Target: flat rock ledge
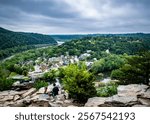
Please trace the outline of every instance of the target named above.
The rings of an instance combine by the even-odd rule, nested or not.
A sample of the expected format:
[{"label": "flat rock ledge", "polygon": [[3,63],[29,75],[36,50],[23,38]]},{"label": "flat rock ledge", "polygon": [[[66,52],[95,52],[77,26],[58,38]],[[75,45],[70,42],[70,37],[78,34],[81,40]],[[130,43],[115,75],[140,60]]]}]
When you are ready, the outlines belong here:
[{"label": "flat rock ledge", "polygon": [[[4,91],[0,92],[0,107],[78,107],[78,105],[74,104],[73,100],[72,99],[68,99],[68,95],[64,90],[59,93],[59,95],[57,95],[55,99],[49,95],[49,93],[52,89],[52,86],[49,86],[46,88],[43,87],[38,90],[34,89],[36,88],[31,88],[27,90],[19,91],[12,90]],[[146,85],[132,84],[128,85],[122,85],[118,86],[117,91],[118,89],[118,94],[115,95],[110,97],[97,97],[89,98],[87,102],[84,106],[87,107],[150,107],[150,87]]]},{"label": "flat rock ledge", "polygon": [[89,98],[86,104],[85,103],[85,107],[150,107],[150,87],[146,85],[131,84],[129,85],[122,85],[118,86],[117,91],[118,89],[118,94],[111,97],[97,97]]}]

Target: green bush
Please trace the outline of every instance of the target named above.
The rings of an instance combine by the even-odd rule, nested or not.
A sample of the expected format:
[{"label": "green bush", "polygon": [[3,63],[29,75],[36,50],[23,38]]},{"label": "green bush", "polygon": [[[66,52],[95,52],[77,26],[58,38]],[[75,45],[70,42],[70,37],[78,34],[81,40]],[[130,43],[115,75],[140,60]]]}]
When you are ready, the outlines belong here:
[{"label": "green bush", "polygon": [[141,83],[149,85],[150,73],[150,50],[149,52],[145,52],[139,53],[139,55],[132,56],[127,59],[127,64],[126,64],[120,68],[116,70],[112,71],[111,76],[112,79],[116,79],[120,81],[121,84],[133,84],[133,83],[137,84],[141,84]]},{"label": "green bush", "polygon": [[14,72],[11,72],[9,76],[10,77],[16,76],[18,74]]},{"label": "green bush", "polygon": [[79,65],[73,64],[70,65],[65,68],[63,73],[64,73],[65,76],[64,77],[62,80],[63,81],[64,87],[68,92],[71,98],[78,100],[79,102],[83,102],[83,103],[87,101],[88,99],[88,98],[96,96],[96,89],[95,89],[93,81],[94,81],[94,77],[93,74],[88,72],[85,65],[80,63]]},{"label": "green bush", "polygon": [[95,74],[102,73],[106,73],[110,72],[115,69],[117,69],[123,66],[126,62],[126,56],[124,55],[119,55],[111,54],[106,57],[102,58],[99,60],[94,62],[91,68],[91,71]]},{"label": "green bush", "polygon": [[14,84],[13,80],[4,78],[3,78],[1,79],[0,80],[0,91],[9,90],[11,89],[13,82]]},{"label": "green bush", "polygon": [[100,97],[107,97],[117,94],[117,86],[118,85],[114,84],[110,86],[108,85],[97,89],[97,95]]},{"label": "green bush", "polygon": [[56,77],[58,77],[59,73],[58,75],[58,71],[53,69],[54,70],[51,70],[48,72],[44,74],[44,79],[46,80],[55,81]]},{"label": "green bush", "polygon": [[48,83],[44,81],[38,81],[34,84],[34,88],[39,89],[42,87],[47,87],[48,85]]}]

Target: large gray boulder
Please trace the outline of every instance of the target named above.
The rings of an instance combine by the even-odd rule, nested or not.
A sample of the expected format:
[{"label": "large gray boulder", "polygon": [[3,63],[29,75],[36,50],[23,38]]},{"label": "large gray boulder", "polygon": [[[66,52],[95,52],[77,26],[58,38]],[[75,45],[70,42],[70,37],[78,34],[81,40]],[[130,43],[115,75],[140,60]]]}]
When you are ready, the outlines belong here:
[{"label": "large gray boulder", "polygon": [[12,85],[12,90],[22,91],[23,90],[27,90],[32,88],[34,84],[33,82],[29,82],[25,83],[26,82],[22,83],[16,82]]},{"label": "large gray boulder", "polygon": [[128,85],[122,85],[118,86],[117,91],[118,89],[118,96],[135,96],[145,93],[145,92],[148,88],[148,86],[146,85],[132,84]]},{"label": "large gray boulder", "polygon": [[132,106],[136,104],[138,104],[137,97],[135,96],[122,96],[114,95],[114,96],[107,98],[105,102],[105,106],[109,106],[118,107],[116,106],[123,107],[128,107]]},{"label": "large gray boulder", "polygon": [[106,104],[104,104],[106,99],[108,98],[100,97],[92,97],[94,98],[89,98],[86,104],[85,103],[85,107],[93,107],[104,106]]},{"label": "large gray boulder", "polygon": [[53,87],[52,83],[51,85],[48,86],[46,92],[46,93],[50,93],[52,91]]},{"label": "large gray boulder", "polygon": [[39,94],[43,94],[46,93],[46,89],[47,91],[46,87],[43,87],[39,89],[37,93]]}]

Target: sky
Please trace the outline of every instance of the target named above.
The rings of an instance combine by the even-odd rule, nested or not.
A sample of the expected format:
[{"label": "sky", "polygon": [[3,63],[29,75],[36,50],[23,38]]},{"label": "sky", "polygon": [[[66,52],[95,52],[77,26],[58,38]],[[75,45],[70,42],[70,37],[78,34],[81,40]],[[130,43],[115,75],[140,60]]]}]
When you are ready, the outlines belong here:
[{"label": "sky", "polygon": [[80,34],[80,33],[84,34],[89,33],[87,34],[94,33],[134,33],[138,32],[150,33],[150,0],[0,0],[0,27],[15,31],[28,32],[32,32],[46,34]]}]

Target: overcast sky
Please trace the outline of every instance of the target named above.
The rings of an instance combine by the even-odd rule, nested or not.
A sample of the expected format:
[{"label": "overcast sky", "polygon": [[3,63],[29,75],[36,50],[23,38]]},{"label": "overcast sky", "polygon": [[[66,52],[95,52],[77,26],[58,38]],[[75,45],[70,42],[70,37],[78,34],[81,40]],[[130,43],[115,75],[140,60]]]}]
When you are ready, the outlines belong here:
[{"label": "overcast sky", "polygon": [[14,31],[33,32],[39,33],[50,34],[84,33],[111,33],[144,32],[150,32],[150,0],[0,0],[0,26]]}]

